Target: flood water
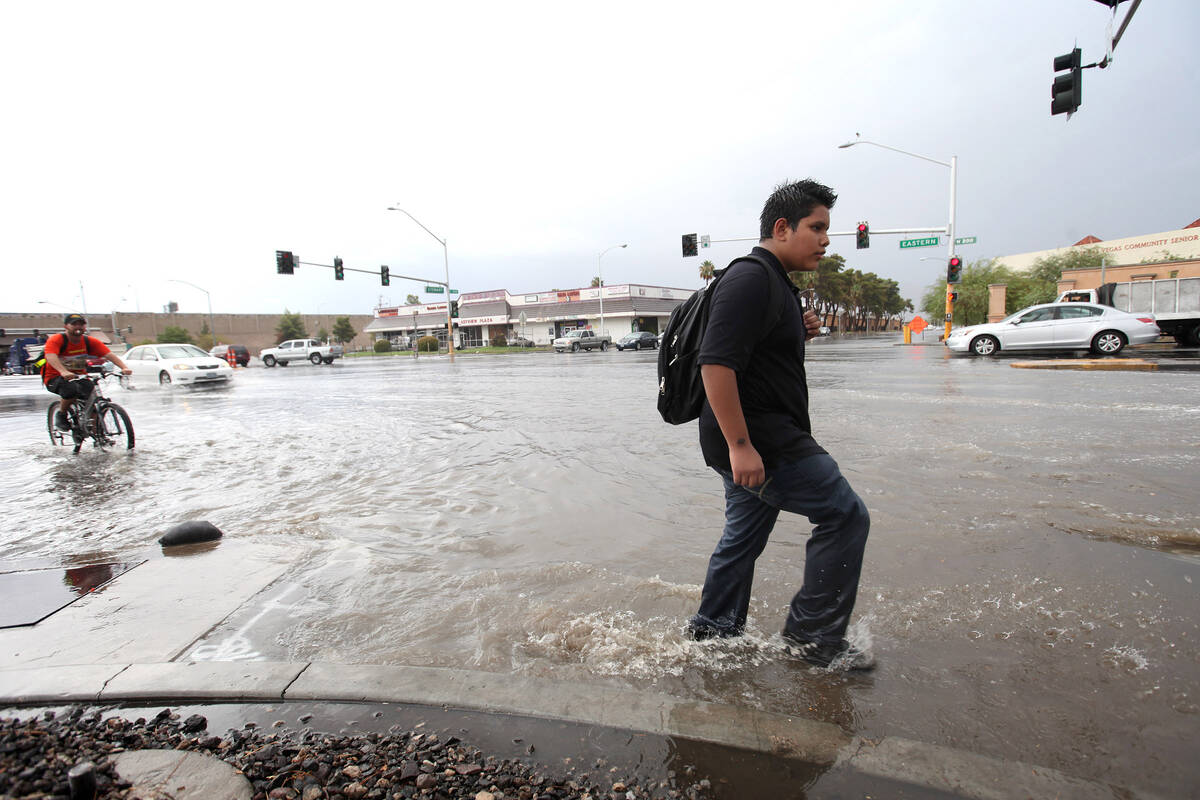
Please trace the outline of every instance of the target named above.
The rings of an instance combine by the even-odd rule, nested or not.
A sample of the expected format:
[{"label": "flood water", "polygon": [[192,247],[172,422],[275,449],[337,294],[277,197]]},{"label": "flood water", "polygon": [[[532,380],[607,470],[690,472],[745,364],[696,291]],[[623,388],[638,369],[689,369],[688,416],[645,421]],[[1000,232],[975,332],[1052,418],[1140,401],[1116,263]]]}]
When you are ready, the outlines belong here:
[{"label": "flood water", "polygon": [[197,644],[188,657],[461,667],[643,689],[821,719],[866,737],[900,736],[1059,769],[1073,775],[1178,797],[1200,783],[1193,747],[1200,734],[1200,660],[1197,585],[1200,580],[1200,373],[1022,371],[1008,359],[949,358],[941,347],[901,347],[884,339],[817,342],[809,350],[813,430],[870,508],[872,523],[852,636],[872,648],[880,666],[868,674],[830,674],[788,661],[777,634],[803,568],[807,521],[783,514],[758,567],[747,637],[734,641],[692,643],[681,636],[722,524],[721,482],[700,460],[695,425],[668,427],[654,411],[655,353],[601,353],[352,359],[330,366],[239,370],[229,389],[142,388],[109,392],[132,416],[139,443],[134,453],[55,450],[44,433],[47,400],[36,378],[0,378],[1,559],[18,563],[134,562],[174,522],[207,518],[233,539],[278,545],[291,565],[284,578]]}]

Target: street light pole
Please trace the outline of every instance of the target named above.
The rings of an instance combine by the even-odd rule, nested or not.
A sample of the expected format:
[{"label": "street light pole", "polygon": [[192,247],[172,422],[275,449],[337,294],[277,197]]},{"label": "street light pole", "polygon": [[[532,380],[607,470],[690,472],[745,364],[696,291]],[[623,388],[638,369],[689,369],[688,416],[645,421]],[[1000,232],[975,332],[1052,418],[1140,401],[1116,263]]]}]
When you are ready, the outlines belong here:
[{"label": "street light pole", "polygon": [[605,335],[603,296],[604,283],[602,278],[601,263],[602,256],[610,250],[618,248],[626,248],[628,244],[612,245],[599,253],[597,260],[597,277],[599,281],[600,313],[600,336]]},{"label": "street light pole", "polygon": [[[956,190],[957,170],[957,156],[951,156],[949,162],[939,160],[876,142],[856,138],[856,140],[839,145],[839,149],[844,149],[859,144],[869,144],[947,167],[950,171],[949,204],[949,215],[947,228],[948,246],[948,254],[947,261],[955,256]],[[946,301],[945,338],[948,338],[951,332],[953,309],[952,286],[947,282]]]},{"label": "street light pole", "polygon": [[443,246],[447,297],[446,302],[448,349],[450,361],[454,362],[454,346],[451,313],[451,294],[448,269],[448,249],[446,240],[437,236],[407,211],[397,206],[387,207],[387,210],[402,212],[429,234]]},{"label": "street light pole", "polygon": [[210,335],[212,342],[210,347],[216,347],[215,325],[213,318],[210,293],[205,289],[187,281],[176,279],[168,279],[169,282],[178,282],[189,286],[205,293],[207,300],[210,331]]}]

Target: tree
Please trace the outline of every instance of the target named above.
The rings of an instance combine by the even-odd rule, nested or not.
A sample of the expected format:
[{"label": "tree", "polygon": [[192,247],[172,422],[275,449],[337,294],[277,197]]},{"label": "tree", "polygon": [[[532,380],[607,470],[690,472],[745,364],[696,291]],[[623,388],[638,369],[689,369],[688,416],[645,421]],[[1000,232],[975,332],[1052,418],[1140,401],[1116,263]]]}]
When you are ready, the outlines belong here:
[{"label": "tree", "polygon": [[345,343],[351,341],[358,334],[352,326],[348,315],[336,318],[332,333],[335,340],[340,343]]},{"label": "tree", "polygon": [[[959,296],[954,309],[954,324],[961,325],[981,324],[987,321],[990,297],[989,284],[1002,284],[1006,286],[1004,314],[1008,315],[1032,305],[1053,301],[1057,295],[1057,284],[1066,270],[1081,268],[1090,268],[1111,263],[1111,257],[1096,247],[1073,250],[1037,259],[1028,270],[1015,271],[994,258],[964,264],[961,282],[953,286]],[[929,287],[922,299],[921,309],[933,320],[944,319],[946,286],[944,272],[939,271],[937,278]]]},{"label": "tree", "polygon": [[595,288],[601,286],[602,284],[601,278],[598,275],[592,278],[590,285],[591,288]]},{"label": "tree", "polygon": [[282,314],[275,330],[277,337],[275,342],[279,343],[290,339],[307,338],[308,334],[300,314],[289,312],[286,308]]},{"label": "tree", "polygon": [[1040,303],[1052,302],[1057,296],[1057,285],[1064,272],[1071,269],[1095,267],[1112,264],[1112,258],[1097,247],[1070,250],[1070,251],[1036,259],[1028,271],[1012,271],[1006,295],[1014,301],[1010,306],[1013,311]]},{"label": "tree", "polygon": [[209,337],[211,334],[208,324],[207,320],[203,320],[201,328],[199,332],[202,337]]},{"label": "tree", "polygon": [[318,329],[317,338],[323,342],[328,342],[330,338],[330,333],[323,326]]},{"label": "tree", "polygon": [[[990,293],[988,288],[990,284],[1006,284],[1011,286],[1020,279],[1008,268],[993,258],[964,264],[960,283],[952,285],[959,296],[955,304],[954,323],[961,325],[983,324],[987,319]],[[922,299],[922,311],[928,315],[931,321],[942,320],[945,315],[946,291],[945,274],[943,269]],[[1010,291],[1006,297],[1006,314],[1023,307],[1015,293]]]},{"label": "tree", "polygon": [[418,296],[414,294],[408,294],[406,298],[406,305],[416,305],[420,304],[420,300]]},{"label": "tree", "polygon": [[158,343],[186,343],[190,344],[194,343],[192,336],[186,329],[181,326],[177,326],[171,325],[164,328],[163,332],[158,335]]},{"label": "tree", "polygon": [[699,266],[699,274],[702,280],[704,280],[706,287],[714,276],[715,270],[715,264],[710,260],[704,260]]}]

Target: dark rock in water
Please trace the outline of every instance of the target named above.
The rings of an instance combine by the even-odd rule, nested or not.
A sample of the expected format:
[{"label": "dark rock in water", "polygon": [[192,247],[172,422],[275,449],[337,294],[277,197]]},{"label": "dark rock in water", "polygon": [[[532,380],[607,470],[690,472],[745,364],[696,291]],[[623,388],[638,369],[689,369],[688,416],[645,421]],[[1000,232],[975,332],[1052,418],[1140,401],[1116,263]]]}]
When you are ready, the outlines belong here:
[{"label": "dark rock in water", "polygon": [[222,533],[216,526],[206,521],[190,521],[175,525],[171,528],[158,540],[159,544],[165,547],[197,543],[217,540],[222,537]]}]

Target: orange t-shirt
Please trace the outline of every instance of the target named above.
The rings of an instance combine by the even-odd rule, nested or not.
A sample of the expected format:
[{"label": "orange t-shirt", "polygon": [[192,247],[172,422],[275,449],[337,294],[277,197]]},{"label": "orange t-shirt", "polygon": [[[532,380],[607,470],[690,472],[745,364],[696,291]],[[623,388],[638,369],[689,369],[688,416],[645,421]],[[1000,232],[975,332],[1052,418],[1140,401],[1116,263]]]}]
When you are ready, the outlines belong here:
[{"label": "orange t-shirt", "polygon": [[[110,349],[102,342],[95,338],[84,335],[78,344],[71,344],[68,337],[64,334],[56,334],[48,338],[44,348],[44,354],[54,353],[59,355],[64,364],[73,370],[80,372],[85,371],[88,356],[103,356],[109,353]],[[61,375],[47,360],[43,368],[43,383]]]}]

